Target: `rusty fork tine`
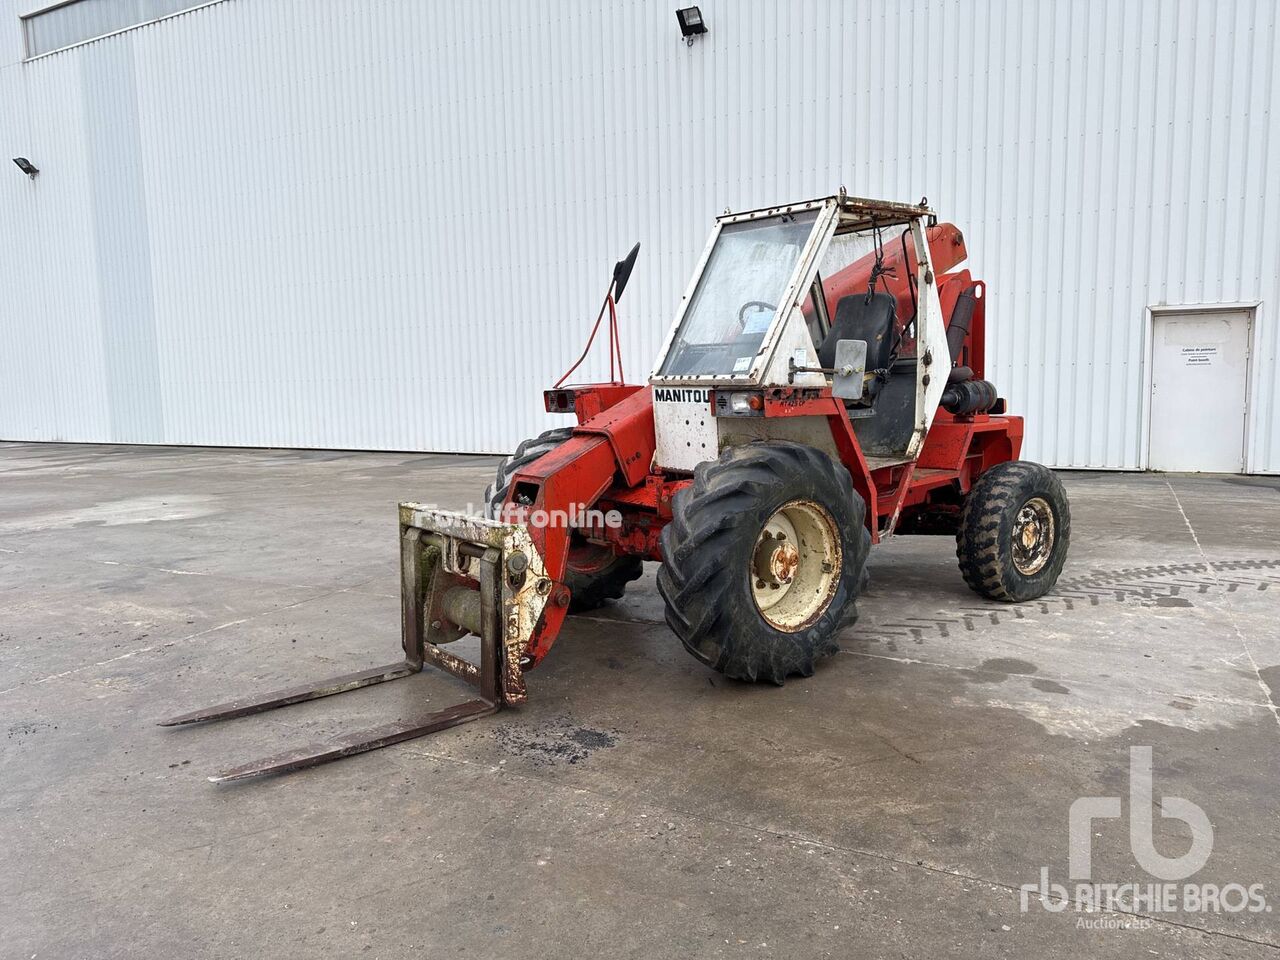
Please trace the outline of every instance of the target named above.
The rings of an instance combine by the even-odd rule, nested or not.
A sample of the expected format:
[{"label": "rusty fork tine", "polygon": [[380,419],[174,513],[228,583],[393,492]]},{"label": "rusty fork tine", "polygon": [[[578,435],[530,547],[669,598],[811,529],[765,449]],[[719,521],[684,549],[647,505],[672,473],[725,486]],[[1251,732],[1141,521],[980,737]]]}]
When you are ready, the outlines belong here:
[{"label": "rusty fork tine", "polygon": [[363,671],[338,676],[314,683],[287,688],[231,701],[160,721],[158,725],[173,726],[208,721],[229,719],[254,714],[289,705],[334,695],[374,684],[406,677],[417,672],[420,668],[407,662],[403,661]]},{"label": "rusty fork tine", "polygon": [[323,745],[312,745],[257,760],[207,778],[214,783],[230,782],[266,775],[283,773],[306,768],[416,738],[493,714],[499,709],[499,704],[483,700],[473,699],[405,721],[400,720],[365,731],[336,738]]}]

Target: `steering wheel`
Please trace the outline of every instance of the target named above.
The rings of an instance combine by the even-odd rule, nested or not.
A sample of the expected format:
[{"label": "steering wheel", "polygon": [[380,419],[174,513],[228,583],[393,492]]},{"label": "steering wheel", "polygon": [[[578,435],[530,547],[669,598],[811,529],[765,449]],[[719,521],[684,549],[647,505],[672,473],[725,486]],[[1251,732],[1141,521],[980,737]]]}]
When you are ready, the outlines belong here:
[{"label": "steering wheel", "polygon": [[745,327],[745,313],[752,308],[762,308],[767,310],[776,312],[777,305],[757,300],[752,300],[743,304],[738,313],[738,321],[740,328]]}]

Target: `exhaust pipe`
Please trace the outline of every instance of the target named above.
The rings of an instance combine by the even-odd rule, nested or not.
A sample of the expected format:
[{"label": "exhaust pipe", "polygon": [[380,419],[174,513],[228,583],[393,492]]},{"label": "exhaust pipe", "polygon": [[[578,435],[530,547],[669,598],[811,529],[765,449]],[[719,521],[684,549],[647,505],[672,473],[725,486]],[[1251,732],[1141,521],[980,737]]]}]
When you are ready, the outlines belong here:
[{"label": "exhaust pipe", "polygon": [[972,319],[976,304],[975,291],[978,285],[974,284],[963,291],[958,297],[946,330],[946,336],[953,365],[959,362],[963,344],[971,329]]}]

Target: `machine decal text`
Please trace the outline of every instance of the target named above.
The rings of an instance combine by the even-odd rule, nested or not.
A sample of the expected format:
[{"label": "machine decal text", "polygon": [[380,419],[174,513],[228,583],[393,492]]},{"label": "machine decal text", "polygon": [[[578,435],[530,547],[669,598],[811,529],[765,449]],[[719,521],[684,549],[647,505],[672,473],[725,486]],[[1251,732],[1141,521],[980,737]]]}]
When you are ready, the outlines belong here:
[{"label": "machine decal text", "polygon": [[670,402],[691,402],[710,403],[710,392],[706,389],[680,388],[655,388],[654,393],[655,400]]}]

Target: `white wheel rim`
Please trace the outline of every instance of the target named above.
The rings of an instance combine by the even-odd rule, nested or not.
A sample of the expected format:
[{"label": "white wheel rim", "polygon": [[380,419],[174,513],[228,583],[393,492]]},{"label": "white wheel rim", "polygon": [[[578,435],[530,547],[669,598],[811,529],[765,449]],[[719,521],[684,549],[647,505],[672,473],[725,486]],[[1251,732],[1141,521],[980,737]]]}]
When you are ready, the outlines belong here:
[{"label": "white wheel rim", "polygon": [[1032,576],[1044,568],[1052,554],[1056,533],[1053,512],[1047,501],[1038,496],[1027,501],[1019,510],[1014,522],[1012,534],[1013,560],[1016,569],[1025,576]]},{"label": "white wheel rim", "polygon": [[757,539],[748,572],[753,598],[761,615],[773,628],[786,632],[797,632],[817,620],[831,603],[841,572],[842,556],[836,524],[826,509],[811,501],[796,500],[782,506],[766,522]]}]

